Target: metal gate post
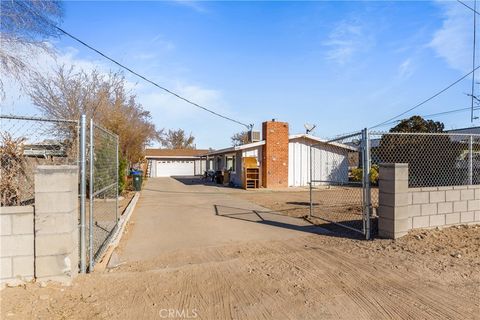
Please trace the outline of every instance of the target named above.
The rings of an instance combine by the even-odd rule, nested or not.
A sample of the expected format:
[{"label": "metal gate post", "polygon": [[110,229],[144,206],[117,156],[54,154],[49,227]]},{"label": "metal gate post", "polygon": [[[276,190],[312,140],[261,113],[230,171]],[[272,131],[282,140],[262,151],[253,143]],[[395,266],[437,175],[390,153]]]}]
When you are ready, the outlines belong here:
[{"label": "metal gate post", "polygon": [[470,135],[469,140],[469,154],[468,171],[469,185],[473,185],[473,137],[474,136]]},{"label": "metal gate post", "polygon": [[313,196],[312,194],[313,190],[312,173],[313,169],[312,164],[312,147],[310,144],[310,167],[309,188],[309,195],[310,199],[309,210],[309,220],[312,216],[313,206]]},{"label": "metal gate post", "polygon": [[89,272],[93,272],[94,262],[94,255],[93,236],[94,214],[94,170],[94,126],[93,119],[90,119],[90,146],[89,169],[89,227]]},{"label": "metal gate post", "polygon": [[116,192],[115,196],[116,202],[115,200],[116,205],[115,212],[116,217],[116,221],[118,221],[119,220],[118,215],[118,205],[119,189],[119,185],[118,187],[119,181],[119,156],[118,151],[119,153],[119,138],[117,134],[116,139],[116,145],[115,149],[116,159],[116,183]]},{"label": "metal gate post", "polygon": [[362,153],[363,179],[363,208],[364,230],[366,239],[369,240],[371,235],[370,216],[371,201],[370,178],[370,146],[369,133],[367,128],[362,130],[362,140],[363,144]]},{"label": "metal gate post", "polygon": [[85,225],[86,219],[85,215],[86,203],[86,138],[86,116],[82,113],[80,123],[80,272],[85,274],[86,270],[86,240]]}]

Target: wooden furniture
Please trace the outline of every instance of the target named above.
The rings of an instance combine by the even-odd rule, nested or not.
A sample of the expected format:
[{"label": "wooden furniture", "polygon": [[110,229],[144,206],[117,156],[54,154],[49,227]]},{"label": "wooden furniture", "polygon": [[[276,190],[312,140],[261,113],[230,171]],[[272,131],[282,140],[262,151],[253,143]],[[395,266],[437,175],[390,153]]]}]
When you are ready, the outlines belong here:
[{"label": "wooden furniture", "polygon": [[260,170],[258,166],[257,158],[255,157],[244,157],[243,160],[243,185],[244,189],[256,189],[260,187]]}]

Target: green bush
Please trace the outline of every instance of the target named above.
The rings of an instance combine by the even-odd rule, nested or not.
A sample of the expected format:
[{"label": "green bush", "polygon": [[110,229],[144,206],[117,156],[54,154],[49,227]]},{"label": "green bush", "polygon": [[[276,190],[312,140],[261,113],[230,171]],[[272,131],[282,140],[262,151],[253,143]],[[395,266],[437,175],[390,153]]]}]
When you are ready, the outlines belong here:
[{"label": "green bush", "polygon": [[128,161],[119,154],[119,158],[118,175],[118,188],[119,194],[122,194],[126,187],[126,183],[127,183],[125,178],[127,171]]},{"label": "green bush", "polygon": [[[379,169],[378,165],[372,165],[370,171],[370,183],[374,185],[378,184],[379,173]],[[362,181],[363,173],[363,169],[361,168],[355,168],[351,170],[351,180],[357,182],[358,182]]]}]

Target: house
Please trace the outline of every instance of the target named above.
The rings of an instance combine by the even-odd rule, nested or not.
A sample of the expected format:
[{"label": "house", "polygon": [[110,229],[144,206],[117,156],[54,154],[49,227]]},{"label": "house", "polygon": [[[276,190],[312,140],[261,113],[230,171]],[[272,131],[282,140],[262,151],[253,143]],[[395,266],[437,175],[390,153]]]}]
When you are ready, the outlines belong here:
[{"label": "house", "polygon": [[338,143],[328,143],[324,140],[308,134],[299,134],[289,135],[289,128],[288,123],[273,120],[262,123],[262,140],[246,144],[208,152],[204,155],[207,170],[222,171],[226,170],[230,171],[229,177],[230,183],[236,186],[243,186],[243,158],[248,157],[256,158],[260,173],[261,186],[268,188],[277,188],[307,186],[310,180],[310,152],[312,149],[312,161],[314,165],[312,176],[313,180],[322,181],[326,184],[331,183],[348,183],[349,162],[348,157],[350,152],[356,152],[356,148]]},{"label": "house", "polygon": [[145,150],[147,163],[147,175],[150,177],[186,176],[202,175],[206,169],[205,160],[201,158],[201,155],[206,153],[209,150],[186,149],[158,149],[148,148]]}]

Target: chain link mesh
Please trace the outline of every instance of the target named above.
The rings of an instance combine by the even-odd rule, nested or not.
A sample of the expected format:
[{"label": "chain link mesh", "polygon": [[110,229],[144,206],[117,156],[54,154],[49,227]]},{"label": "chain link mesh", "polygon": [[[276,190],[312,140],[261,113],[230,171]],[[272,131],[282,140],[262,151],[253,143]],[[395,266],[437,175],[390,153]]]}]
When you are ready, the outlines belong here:
[{"label": "chain link mesh", "polygon": [[0,155],[1,163],[0,182],[1,206],[8,206],[26,205],[34,203],[34,173],[37,165],[78,165],[79,145],[79,126],[78,121],[57,119],[47,119],[43,118],[0,115]]},{"label": "chain link mesh", "polygon": [[311,196],[311,217],[335,224],[363,233],[364,229],[363,204],[363,194],[362,181],[363,177],[362,162],[362,133],[360,132],[337,138],[328,142],[313,146],[311,149],[311,181],[312,185]]},{"label": "chain link mesh", "polygon": [[[100,255],[117,224],[118,218],[118,201],[117,197],[118,193],[118,139],[116,135],[94,124],[90,132],[94,134],[90,140],[88,162],[89,160],[89,179],[88,183],[90,192],[90,209],[93,213],[91,220],[89,215],[89,234],[91,238],[91,245],[90,254],[93,256],[90,258],[96,260]],[[93,150],[93,162],[90,161],[91,157],[90,154]]]},{"label": "chain link mesh", "polygon": [[[374,132],[370,134],[371,150],[371,162],[373,167],[377,167],[382,163],[407,163],[409,170],[409,188],[416,188],[480,184],[480,135],[449,133],[392,133]],[[378,207],[378,196],[372,196],[372,203],[374,207]]]}]

